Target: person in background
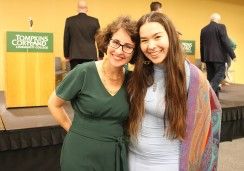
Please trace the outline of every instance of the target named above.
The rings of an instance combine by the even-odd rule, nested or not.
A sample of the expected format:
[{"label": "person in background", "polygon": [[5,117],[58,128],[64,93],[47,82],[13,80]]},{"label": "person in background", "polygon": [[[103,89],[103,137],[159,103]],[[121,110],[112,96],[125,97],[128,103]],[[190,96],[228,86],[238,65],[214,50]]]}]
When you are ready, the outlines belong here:
[{"label": "person in background", "polygon": [[162,4],[161,3],[157,1],[153,1],[152,3],[151,1],[150,8],[151,12],[154,11],[163,13],[161,12],[163,12],[162,8]]},{"label": "person in background", "polygon": [[[106,52],[106,56],[102,60],[83,63],[78,65],[72,70],[68,74],[51,95],[48,102],[48,106],[52,114],[59,124],[68,132],[65,138],[62,149],[60,162],[62,171],[128,171],[127,158],[127,153],[125,143],[123,124],[127,118],[129,111],[129,105],[127,99],[127,94],[125,86],[127,72],[124,67],[132,58],[135,50],[138,36],[136,30],[136,22],[132,21],[129,17],[125,16],[117,19],[107,26],[97,37],[97,41],[98,45],[103,52]],[[64,108],[65,101],[70,101],[74,111],[74,118],[72,122]]]},{"label": "person in background", "polygon": [[[235,50],[237,46],[237,45],[233,40],[229,38],[230,47],[233,49],[234,52]],[[227,72],[229,68],[230,68],[232,59],[233,58],[229,57],[227,63]]]},{"label": "person in background", "polygon": [[221,114],[221,107],[217,97],[202,72],[194,65],[185,60],[177,33],[176,29],[168,17],[163,13],[152,12],[141,17],[137,23],[137,27],[140,38],[140,47],[131,77],[128,81],[128,86],[127,90],[129,94],[130,104],[130,109],[129,118],[127,124],[128,135],[130,136],[129,153],[129,170],[134,171],[198,171],[217,170],[218,149],[220,140]]},{"label": "person in background", "polygon": [[201,61],[205,63],[206,64],[207,78],[216,94],[219,98],[219,92],[220,88],[219,86],[221,82],[225,77],[225,72],[226,70],[225,63],[227,63],[229,57],[233,60],[236,56],[233,50],[230,45],[229,40],[227,33],[226,28],[224,24],[220,24],[221,16],[217,13],[213,13],[210,18],[211,20],[209,24],[203,28],[201,29],[200,40],[200,45]]},{"label": "person in background", "polygon": [[[152,13],[153,11],[163,13],[162,4],[161,3],[157,1],[153,1],[150,5],[150,9]],[[179,37],[183,34],[181,32],[177,30],[178,35]]]},{"label": "person in background", "polygon": [[[85,62],[96,60],[98,59],[97,55],[97,51],[95,41],[95,36],[100,27],[100,25],[98,19],[87,15],[88,9],[88,8],[87,4],[85,0],[78,0],[77,9],[78,7],[78,14],[74,16],[72,16],[66,19],[64,33],[64,39],[63,43],[64,56],[70,63],[70,68],[72,69],[78,64]],[[101,56],[103,55],[99,50],[99,55]]]},{"label": "person in background", "polygon": [[[224,85],[230,85],[231,81],[231,78],[229,69],[231,65],[232,59],[229,55],[227,61],[226,66],[225,79],[221,81],[221,83],[220,87],[222,87]],[[233,50],[234,52],[235,50],[237,45],[236,44],[233,40],[229,38],[229,42],[231,47]]]}]

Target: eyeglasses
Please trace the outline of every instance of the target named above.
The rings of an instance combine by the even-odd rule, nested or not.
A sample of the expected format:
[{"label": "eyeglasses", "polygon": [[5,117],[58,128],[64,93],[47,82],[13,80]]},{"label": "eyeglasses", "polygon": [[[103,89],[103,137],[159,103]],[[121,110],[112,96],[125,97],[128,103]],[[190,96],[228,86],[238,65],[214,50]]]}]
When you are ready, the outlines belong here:
[{"label": "eyeglasses", "polygon": [[126,43],[124,45],[120,44],[120,41],[116,39],[110,39],[109,46],[113,48],[117,49],[121,46],[122,47],[122,51],[126,53],[131,54],[134,50],[134,49],[133,45]]}]

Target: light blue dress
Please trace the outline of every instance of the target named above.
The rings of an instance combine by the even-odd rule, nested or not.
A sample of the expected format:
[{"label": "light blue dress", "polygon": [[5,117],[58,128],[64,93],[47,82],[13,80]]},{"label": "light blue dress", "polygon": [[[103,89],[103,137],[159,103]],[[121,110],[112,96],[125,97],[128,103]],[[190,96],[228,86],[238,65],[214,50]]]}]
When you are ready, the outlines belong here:
[{"label": "light blue dress", "polygon": [[[164,70],[163,65],[154,65],[154,76],[155,84],[148,88],[145,98],[145,115],[143,119],[141,128],[139,132],[137,141],[132,139],[129,148],[129,170],[132,171],[179,171],[179,156],[180,144],[179,140],[169,140],[165,135],[163,118],[165,110],[165,98],[164,100],[165,92],[165,74]],[[187,80],[187,86],[189,83],[189,77],[190,73],[187,61],[185,64]]]}]

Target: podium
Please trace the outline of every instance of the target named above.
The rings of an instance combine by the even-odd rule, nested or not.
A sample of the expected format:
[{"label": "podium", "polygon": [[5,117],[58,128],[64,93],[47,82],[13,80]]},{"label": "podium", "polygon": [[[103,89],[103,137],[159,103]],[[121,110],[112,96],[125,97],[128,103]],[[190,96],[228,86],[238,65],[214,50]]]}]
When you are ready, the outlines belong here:
[{"label": "podium", "polygon": [[53,49],[53,33],[21,32],[7,32],[6,36],[7,44],[7,49],[5,61],[5,94],[6,108],[17,107],[46,106],[49,96],[54,89],[55,83],[55,73]]}]

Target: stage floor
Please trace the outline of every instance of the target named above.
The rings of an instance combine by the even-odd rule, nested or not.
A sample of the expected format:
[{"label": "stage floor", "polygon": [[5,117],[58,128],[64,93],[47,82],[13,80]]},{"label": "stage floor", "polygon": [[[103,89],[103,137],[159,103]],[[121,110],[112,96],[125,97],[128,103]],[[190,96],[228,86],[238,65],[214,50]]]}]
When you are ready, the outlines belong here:
[{"label": "stage floor", "polygon": [[222,106],[222,113],[221,132],[221,141],[231,141],[234,139],[240,138],[244,137],[244,89],[244,85],[242,84],[230,84],[232,85],[224,86],[222,89],[220,93],[220,102]]},{"label": "stage floor", "polygon": [[[0,91],[0,119],[1,117],[0,124],[0,130],[13,130],[17,129],[34,128],[39,127],[54,126],[58,125],[57,123],[49,111],[48,107],[47,106],[37,107],[30,107],[12,108],[6,109],[5,102],[4,94],[3,91]],[[68,102],[65,106],[65,108],[68,112],[69,113],[71,118],[73,118],[73,111]]]},{"label": "stage floor", "polygon": [[220,92],[219,97],[220,97],[220,101],[222,108],[227,108],[240,106],[244,106],[244,85],[242,84],[232,84],[224,86],[223,86]]}]

